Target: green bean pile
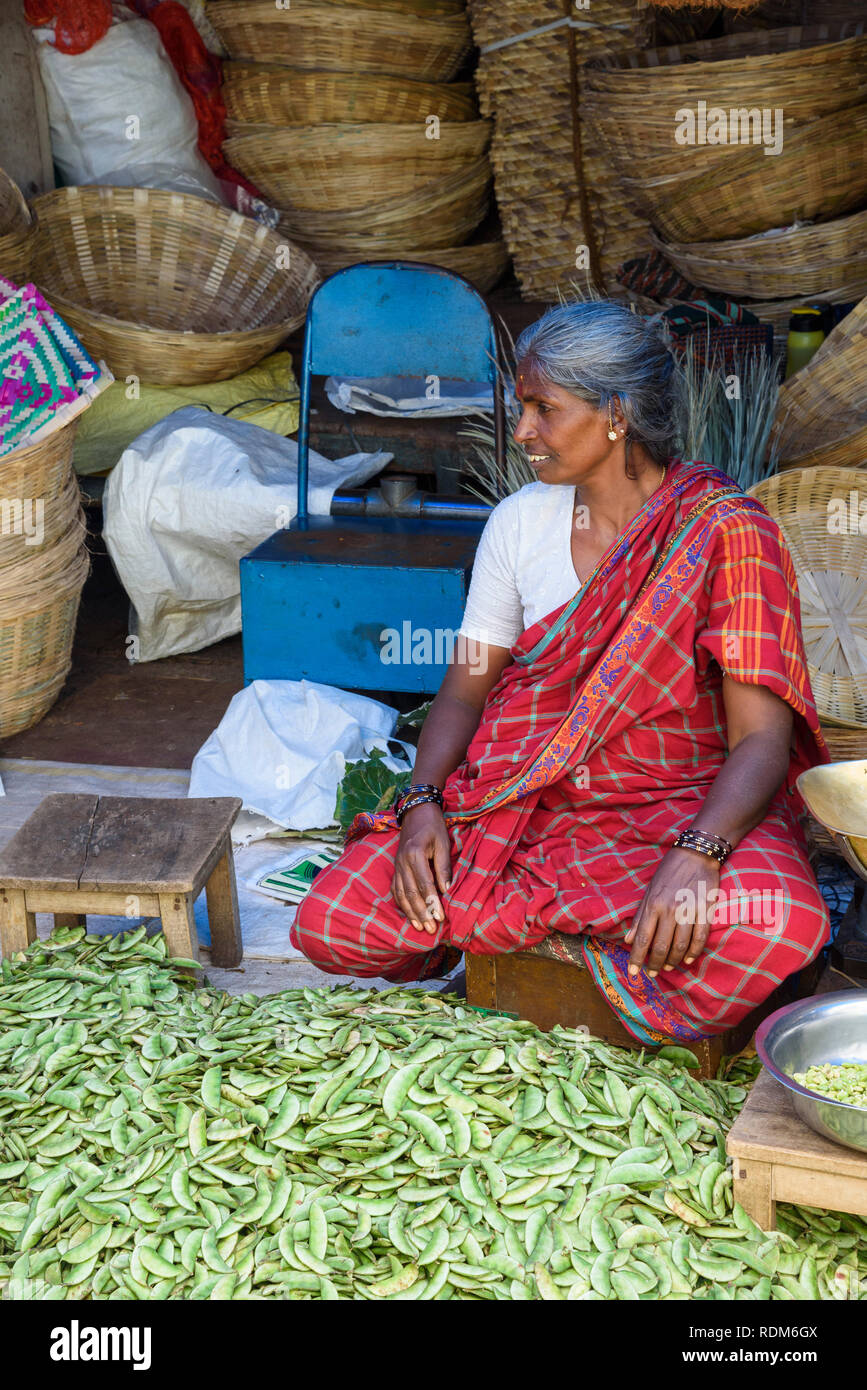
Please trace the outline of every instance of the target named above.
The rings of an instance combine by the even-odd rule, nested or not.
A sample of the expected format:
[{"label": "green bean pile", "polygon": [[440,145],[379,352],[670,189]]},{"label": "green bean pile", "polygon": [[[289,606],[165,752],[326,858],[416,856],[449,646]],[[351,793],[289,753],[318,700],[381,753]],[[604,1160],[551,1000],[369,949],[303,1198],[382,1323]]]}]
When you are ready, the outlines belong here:
[{"label": "green bean pile", "polygon": [[699,1082],[684,1069],[690,1054],[667,1048],[650,1060],[560,1027],[545,1035],[529,1024],[475,1013],[437,994],[406,990],[302,989],[262,998],[195,987],[189,963],[167,960],[164,939],[138,930],[107,940],[67,927],[2,966],[0,973],[0,1297],[57,1299],[799,1299],[861,1296],[867,1272],[866,1222],[787,1207],[774,1234],[763,1233],[733,1201],[723,1138],[747,1092],[730,1080]]},{"label": "green bean pile", "polygon": [[867,1108],[867,1065],[847,1063],[838,1065],[822,1064],[812,1066],[804,1073],[795,1073],[793,1079],[806,1088],[834,1100],[858,1107]]}]

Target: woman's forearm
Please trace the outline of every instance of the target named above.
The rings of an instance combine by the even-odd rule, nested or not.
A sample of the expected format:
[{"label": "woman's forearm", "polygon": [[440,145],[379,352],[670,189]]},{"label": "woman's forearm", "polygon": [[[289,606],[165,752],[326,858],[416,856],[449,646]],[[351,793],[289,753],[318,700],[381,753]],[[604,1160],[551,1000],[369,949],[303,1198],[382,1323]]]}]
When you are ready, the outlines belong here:
[{"label": "woman's forearm", "polygon": [[481,711],[444,691],[440,691],[433,703],[422,728],[412,780],[418,783],[430,783],[442,788],[447,778],[463,760],[468,746],[478,727]]},{"label": "woman's forearm", "polygon": [[782,784],[788,768],[790,755],[788,735],[770,738],[766,730],[746,735],[731,752],[716,777],[699,813],[692,824],[695,828],[723,837],[734,846],[762,821],[772,800]]}]

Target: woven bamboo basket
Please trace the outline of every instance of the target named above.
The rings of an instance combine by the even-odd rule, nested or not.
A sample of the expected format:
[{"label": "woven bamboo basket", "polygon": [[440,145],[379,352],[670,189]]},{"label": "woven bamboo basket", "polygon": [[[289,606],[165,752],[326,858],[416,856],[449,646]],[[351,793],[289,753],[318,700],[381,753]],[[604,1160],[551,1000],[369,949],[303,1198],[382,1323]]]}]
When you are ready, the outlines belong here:
[{"label": "woven bamboo basket", "polygon": [[39,227],[33,257],[33,278],[96,359],[104,359],[117,379],[132,374],[150,384],[196,384],[231,377],[260,361],[304,321],[307,303],[319,279],[315,266],[302,250],[287,250],[280,237],[237,213],[230,213],[202,199],[155,189],[95,187],[62,188],[37,200]]},{"label": "woven bamboo basket", "polygon": [[42,498],[47,502],[53,501],[63,493],[72,475],[72,460],[77,421],[73,420],[70,424],[53,432],[43,440],[15,450],[0,458],[0,498],[23,497]]},{"label": "woven bamboo basket", "polygon": [[441,123],[438,138],[428,140],[424,123],[401,124],[373,123],[273,128],[269,134],[234,137],[225,142],[226,156],[235,167],[252,180],[275,206],[318,210],[357,209],[369,206],[373,189],[378,200],[410,191],[483,155],[490,141],[490,122],[478,121]]},{"label": "woven bamboo basket", "polygon": [[307,244],[316,246],[318,254],[330,250],[388,255],[417,239],[421,226],[427,247],[432,249],[458,245],[468,239],[486,216],[490,203],[491,170],[487,156],[482,156],[442,178],[436,178],[422,186],[388,199],[379,200],[359,209],[329,212],[301,209],[284,209],[279,227],[291,238],[306,239]]},{"label": "woven bamboo basket", "polygon": [[[807,653],[810,678],[820,719],[850,728],[867,729],[867,589],[863,583],[867,565],[867,536],[858,529],[859,507],[867,508],[867,477],[849,469],[813,468],[781,473],[764,480],[750,490],[775,518],[785,536],[796,570],[800,595],[802,629]],[[856,493],[854,511],[850,493]]]},{"label": "woven bamboo basket", "polygon": [[[812,449],[807,453],[799,455],[790,452],[779,464],[781,470],[792,468],[811,467],[836,467],[867,468],[867,424],[849,434],[829,439],[827,443]],[[797,438],[790,438],[785,447],[792,451],[797,445]]]},{"label": "woven bamboo basket", "polygon": [[[565,27],[563,0],[468,0],[475,41],[482,49],[475,77],[481,111],[496,121],[490,153],[503,232],[524,297],[554,301],[574,286],[615,289],[614,272],[620,262],[649,248],[647,219],[626,205],[612,161],[602,157],[598,145],[586,138],[582,96],[574,100],[587,61],[610,52],[627,51],[646,43],[650,32],[647,6],[630,0],[595,0],[576,30]],[[581,247],[592,247],[599,275],[579,264]]]},{"label": "woven bamboo basket", "polygon": [[[697,106],[698,101],[726,110],[783,107],[786,122],[797,124],[867,101],[867,25],[855,36],[849,26],[793,26],[745,33],[662,48],[635,50],[594,60],[585,73],[584,91],[588,114],[600,121],[601,135],[610,139],[612,152],[628,164],[636,157],[651,164],[663,155],[676,164],[684,162],[685,147],[675,142],[676,111]],[[689,146],[687,153],[692,161],[702,146]]]},{"label": "woven bamboo basket", "polygon": [[756,300],[816,295],[819,286],[844,292],[849,299],[861,299],[867,291],[867,209],[829,222],[778,228],[743,239],[685,244],[665,242],[654,236],[653,243],[690,282],[734,296],[742,295]]},{"label": "woven bamboo basket", "polygon": [[[503,276],[509,264],[508,252],[502,239],[495,239],[446,248],[424,249],[401,247],[389,250],[387,259],[433,264],[462,275],[483,294],[493,288]],[[354,256],[345,252],[323,251],[316,248],[317,260],[323,275],[329,275],[362,259],[377,259],[369,253]]]},{"label": "woven bamboo basket", "polygon": [[859,759],[867,759],[867,729],[847,729],[828,724],[822,724],[822,730],[832,761],[843,761]]},{"label": "woven bamboo basket", "polygon": [[[826,218],[860,205],[867,191],[867,143],[860,114],[867,99],[867,34],[824,42],[843,30],[822,26],[753,33],[630,54],[589,66],[583,74],[582,106],[593,133],[621,176],[624,195],[672,241],[699,241],[738,236],[813,218]],[[782,152],[768,156],[762,143],[678,144],[679,112],[705,107],[759,114],[758,99],[765,110],[783,110]],[[850,163],[853,188],[847,187]],[[847,109],[845,122],[837,115]]]},{"label": "woven bamboo basket", "polygon": [[81,592],[89,569],[89,558],[83,543],[85,531],[80,509],[64,533],[51,547],[18,566],[10,566],[0,570],[0,738],[11,736],[37,723],[56,700],[70,668],[72,645]]},{"label": "woven bamboo basket", "polygon": [[471,49],[471,37],[465,13],[424,17],[404,11],[377,10],[351,5],[343,6],[307,0],[294,0],[289,8],[277,8],[271,0],[217,0],[208,6],[208,17],[232,58],[351,73],[376,72],[412,80],[446,82],[455,76]]},{"label": "woven bamboo basket", "polygon": [[228,134],[243,133],[244,124],[272,126],[370,122],[409,123],[435,115],[444,121],[470,121],[479,115],[472,84],[467,82],[445,83],[411,82],[392,77],[362,73],[351,74],[229,62],[224,64],[223,96],[226,104]]},{"label": "woven bamboo basket", "polygon": [[18,284],[26,283],[30,277],[30,266],[35,226],[35,220],[18,186],[4,171],[0,168],[0,276]]},{"label": "woven bamboo basket", "polygon": [[[791,222],[832,218],[854,209],[867,200],[867,104],[847,109],[844,120],[835,113],[804,124],[787,133],[781,154],[766,158],[759,147],[744,148],[727,159],[718,171],[711,169],[695,178],[678,181],[676,192],[671,185],[654,184],[652,221],[667,239],[692,241],[745,236]],[[648,189],[644,184],[641,195],[646,204]]]},{"label": "woven bamboo basket", "polygon": [[806,365],[781,385],[775,418],[775,430],[781,457],[786,460],[800,458],[852,437],[867,428],[867,297],[838,324]]}]

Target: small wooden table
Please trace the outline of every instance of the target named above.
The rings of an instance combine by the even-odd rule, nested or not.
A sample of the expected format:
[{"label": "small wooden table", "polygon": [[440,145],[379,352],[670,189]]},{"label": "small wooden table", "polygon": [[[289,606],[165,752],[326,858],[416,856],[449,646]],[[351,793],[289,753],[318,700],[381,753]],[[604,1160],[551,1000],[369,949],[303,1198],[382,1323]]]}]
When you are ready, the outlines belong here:
[{"label": "small wooden table", "polygon": [[788,1091],[764,1069],[754,1084],[748,1098],[727,1139],[727,1151],[733,1158],[734,1197],[763,1229],[772,1230],[776,1225],[776,1203],[780,1201],[867,1216],[867,1154],[835,1143],[814,1132],[797,1116]]},{"label": "small wooden table", "polygon": [[0,954],[6,956],[26,948],[36,937],[35,913],[53,913],[56,926],[85,922],[85,914],[160,918],[171,956],[198,959],[198,943],[192,906],[203,886],[206,890],[213,965],[235,967],[242,959],[241,930],[230,831],[243,802],[236,798],[136,798],[57,793],[46,797],[0,853]]}]

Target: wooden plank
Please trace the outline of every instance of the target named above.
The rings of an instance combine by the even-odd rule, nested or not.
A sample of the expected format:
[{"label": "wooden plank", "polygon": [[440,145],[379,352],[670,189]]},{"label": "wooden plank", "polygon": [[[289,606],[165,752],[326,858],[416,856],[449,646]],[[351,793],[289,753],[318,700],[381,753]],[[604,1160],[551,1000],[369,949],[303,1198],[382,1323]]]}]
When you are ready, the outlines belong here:
[{"label": "wooden plank", "polygon": [[774,1180],[774,1166],[770,1163],[764,1163],[750,1160],[745,1166],[741,1159],[735,1159],[733,1166],[733,1194],[735,1199],[763,1230],[772,1230],[776,1228],[776,1196]]},{"label": "wooden plank", "polygon": [[795,1167],[779,1163],[767,1165],[773,1169],[773,1192],[775,1200],[822,1209],[834,1210],[867,1216],[867,1173],[861,1177],[843,1175],[825,1170]]},{"label": "wooden plank", "polygon": [[198,939],[195,925],[192,893],[160,894],[160,915],[169,956],[173,956],[195,960],[199,959]]},{"label": "wooden plank", "polygon": [[85,864],[91,828],[100,798],[85,794],[54,794],[45,797],[0,853],[0,883],[17,888],[37,887],[48,890],[73,890],[78,887],[79,879]]},{"label": "wooden plank", "polygon": [[767,1072],[763,1070],[751,1089],[750,1094],[727,1139],[727,1152],[745,1161],[768,1161],[780,1166],[814,1169],[842,1177],[867,1178],[867,1155],[835,1143],[814,1132],[797,1116],[788,1091]]},{"label": "wooden plank", "polygon": [[0,956],[8,958],[16,952],[25,950],[36,938],[36,923],[34,914],[26,909],[24,892],[19,889],[0,888]]},{"label": "wooden plank", "polygon": [[159,894],[198,892],[221,855],[222,846],[243,803],[237,798],[100,798],[93,825],[85,865],[79,882],[81,888],[108,889],[119,893],[151,890]]},{"label": "wooden plank", "polygon": [[160,911],[159,896],[155,893],[106,892],[77,890],[68,892],[37,889],[27,889],[25,893],[26,905],[30,912],[90,914],[130,918],[158,916]]},{"label": "wooden plank", "polygon": [[223,844],[223,852],[206,883],[206,894],[209,926],[211,935],[211,961],[214,966],[222,968],[232,968],[240,964],[243,954],[240,916],[231,839],[227,836]]},{"label": "wooden plank", "polygon": [[474,1007],[498,1009],[496,987],[496,957],[488,955],[476,955],[466,952],[465,959],[467,1004]]}]

